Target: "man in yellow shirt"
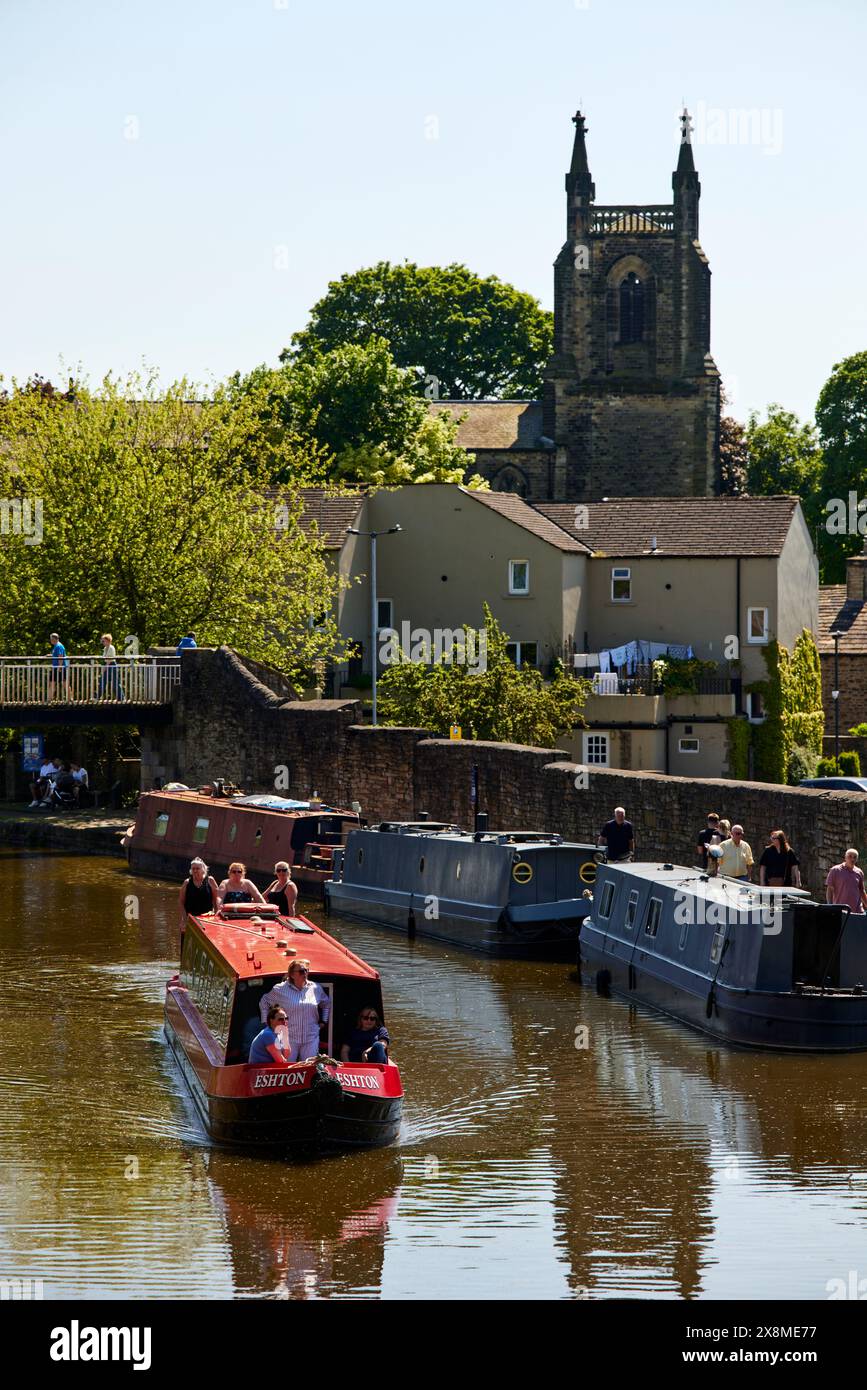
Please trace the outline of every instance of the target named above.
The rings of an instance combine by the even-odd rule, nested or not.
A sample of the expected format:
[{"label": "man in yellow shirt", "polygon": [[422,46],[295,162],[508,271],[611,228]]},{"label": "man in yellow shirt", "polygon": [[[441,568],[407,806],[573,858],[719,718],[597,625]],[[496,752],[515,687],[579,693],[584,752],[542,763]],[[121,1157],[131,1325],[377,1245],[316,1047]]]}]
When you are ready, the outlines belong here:
[{"label": "man in yellow shirt", "polygon": [[736,823],[732,828],[730,838],[722,843],[718,871],[720,875],[750,882],[754,860],[751,847],[743,838],[743,827]]}]

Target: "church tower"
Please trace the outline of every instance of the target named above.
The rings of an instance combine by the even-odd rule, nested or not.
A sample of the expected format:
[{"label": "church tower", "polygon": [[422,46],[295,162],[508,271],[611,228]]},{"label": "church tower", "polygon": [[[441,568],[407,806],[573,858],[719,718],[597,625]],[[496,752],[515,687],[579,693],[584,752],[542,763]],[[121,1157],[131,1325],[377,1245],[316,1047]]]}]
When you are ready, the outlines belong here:
[{"label": "church tower", "polygon": [[580,500],[613,496],[709,496],[719,491],[720,380],[710,349],[710,267],[698,241],[700,185],[693,158],[689,114],[683,110],[678,165],[672,177],[673,201],[670,205],[597,205],[586,149],[584,116],[578,112],[571,166],[566,178],[567,239],[555,263],[555,344],[545,381],[544,434],[555,446],[550,490],[557,499]]}]

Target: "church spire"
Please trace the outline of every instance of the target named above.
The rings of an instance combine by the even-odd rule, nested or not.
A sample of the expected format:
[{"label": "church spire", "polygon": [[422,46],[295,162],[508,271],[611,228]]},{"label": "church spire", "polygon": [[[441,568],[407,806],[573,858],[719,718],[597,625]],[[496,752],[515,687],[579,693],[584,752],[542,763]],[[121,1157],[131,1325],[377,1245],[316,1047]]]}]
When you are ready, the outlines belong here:
[{"label": "church spire", "polygon": [[583,115],[579,110],[572,119],[576,127],[570,175],[590,174],[585,142],[586,124]]},{"label": "church spire", "polygon": [[685,104],[680,119],[681,134],[678,160],[676,169],[672,176],[672,183],[674,199],[674,216],[676,229],[694,240],[698,238],[699,204],[701,188],[694,161],[691,137],[693,125]]},{"label": "church spire", "polygon": [[590,206],[595,198],[595,187],[590,173],[585,142],[586,126],[584,116],[579,110],[573,118],[576,129],[570,170],[566,176],[566,189],[568,197],[567,222],[567,237],[571,239],[584,233],[589,226]]},{"label": "church spire", "polygon": [[681,132],[679,154],[675,178],[695,172],[695,167],[691,139],[693,124],[685,105],[680,119]]}]

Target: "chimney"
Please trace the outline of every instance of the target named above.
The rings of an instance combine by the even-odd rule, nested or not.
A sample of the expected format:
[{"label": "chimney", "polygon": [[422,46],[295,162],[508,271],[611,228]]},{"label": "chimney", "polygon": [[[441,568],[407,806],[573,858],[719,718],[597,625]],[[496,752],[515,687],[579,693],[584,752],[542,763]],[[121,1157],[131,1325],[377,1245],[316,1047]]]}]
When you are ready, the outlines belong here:
[{"label": "chimney", "polygon": [[846,578],[847,600],[855,600],[863,603],[867,597],[867,588],[864,583],[867,579],[867,552],[847,558]]}]

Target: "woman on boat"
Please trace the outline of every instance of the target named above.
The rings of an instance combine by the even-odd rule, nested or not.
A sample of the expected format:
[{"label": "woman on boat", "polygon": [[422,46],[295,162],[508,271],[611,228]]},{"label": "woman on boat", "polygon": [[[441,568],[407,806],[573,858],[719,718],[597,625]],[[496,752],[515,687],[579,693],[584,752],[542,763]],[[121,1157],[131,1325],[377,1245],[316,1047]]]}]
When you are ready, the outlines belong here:
[{"label": "woman on boat", "polygon": [[[249,1064],[261,1066],[275,1064],[288,1066],[290,1059],[288,1053],[283,1045],[281,1035],[285,1037],[287,1016],[282,1006],[275,1004],[268,1009],[266,1026],[254,1037],[249,1054]],[[280,1034],[276,1030],[275,1025],[280,1028]]]},{"label": "woman on boat", "polygon": [[377,1011],[372,1007],[365,1007],[359,1013],[356,1026],[341,1049],[341,1062],[346,1063],[388,1063],[388,1052],[390,1037],[387,1029],[382,1025]]},{"label": "woman on boat", "polygon": [[209,875],[208,867],[200,857],[191,861],[189,875],[182,885],[179,893],[181,944],[183,948],[184,932],[188,915],[199,916],[216,911],[218,904],[218,887],[213,877]]},{"label": "woman on boat", "polygon": [[238,903],[264,902],[264,898],[254,883],[246,877],[246,869],[244,864],[235,862],[230,865],[227,878],[222,881],[218,888],[219,900],[219,905]]},{"label": "woman on boat", "polygon": [[309,979],[310,960],[294,960],[288,970],[286,980],[276,985],[260,999],[260,1017],[267,1018],[268,1012],[273,1005],[279,1004],[287,1017],[289,1061],[302,1061],[317,1056],[320,1050],[321,1031],[327,1023],[330,1015],[331,1000],[327,990]]},{"label": "woman on boat", "polygon": [[800,877],[799,860],[789,844],[785,832],[779,829],[771,832],[769,845],[765,849],[759,861],[759,881],[761,886],[780,887],[800,887],[801,881]]},{"label": "woman on boat", "polygon": [[286,917],[294,916],[298,895],[298,890],[291,878],[289,865],[284,860],[274,865],[275,879],[265,891],[265,901],[277,905],[281,914]]}]

